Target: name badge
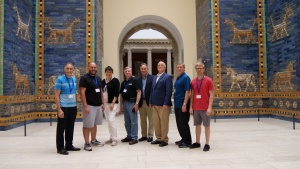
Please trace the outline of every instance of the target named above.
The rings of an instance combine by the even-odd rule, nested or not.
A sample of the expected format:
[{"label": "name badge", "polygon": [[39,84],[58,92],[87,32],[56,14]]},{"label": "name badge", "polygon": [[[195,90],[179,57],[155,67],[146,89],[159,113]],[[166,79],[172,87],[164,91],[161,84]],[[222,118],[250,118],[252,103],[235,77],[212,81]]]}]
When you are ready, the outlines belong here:
[{"label": "name badge", "polygon": [[69,96],[68,94],[68,98],[72,99],[74,96],[70,94]]},{"label": "name badge", "polygon": [[132,85],[132,83],[127,84],[130,85]]},{"label": "name badge", "polygon": [[127,91],[127,89],[125,89],[124,88],[123,93],[126,93]]},{"label": "name badge", "polygon": [[196,99],[201,99],[201,95],[196,95]]},{"label": "name badge", "polygon": [[100,92],[100,89],[95,89],[96,92]]}]

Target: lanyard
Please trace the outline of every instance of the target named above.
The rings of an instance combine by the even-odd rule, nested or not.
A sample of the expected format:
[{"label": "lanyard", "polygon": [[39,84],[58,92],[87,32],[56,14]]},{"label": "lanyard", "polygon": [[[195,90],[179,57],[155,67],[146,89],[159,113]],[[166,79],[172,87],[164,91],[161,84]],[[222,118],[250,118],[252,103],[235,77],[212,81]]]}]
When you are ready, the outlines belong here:
[{"label": "lanyard", "polygon": [[72,82],[72,88],[71,86],[68,79],[66,75],[65,76],[67,81],[69,85],[70,94],[72,94],[72,91],[74,87],[74,82],[72,77],[71,76]]},{"label": "lanyard", "polygon": [[131,76],[130,78],[127,82],[125,81],[124,85],[124,89],[127,89],[127,87],[129,84],[132,78]]},{"label": "lanyard", "polygon": [[201,91],[202,84],[204,80],[204,75],[201,80],[200,87],[199,89],[198,86],[198,77],[196,80],[196,87],[199,94],[200,94],[200,89]]},{"label": "lanyard", "polygon": [[93,80],[95,85],[96,85],[96,88],[98,88],[98,81],[96,76],[91,76]]},{"label": "lanyard", "polygon": [[111,81],[113,77],[112,76],[108,83],[106,83],[103,89],[105,92],[107,89],[107,84]]}]

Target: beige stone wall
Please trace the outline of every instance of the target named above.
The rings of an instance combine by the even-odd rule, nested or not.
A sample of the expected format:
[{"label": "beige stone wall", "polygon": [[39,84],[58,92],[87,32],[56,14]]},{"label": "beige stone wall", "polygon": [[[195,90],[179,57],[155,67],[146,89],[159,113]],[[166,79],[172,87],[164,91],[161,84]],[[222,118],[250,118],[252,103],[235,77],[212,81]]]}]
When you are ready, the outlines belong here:
[{"label": "beige stone wall", "polygon": [[181,36],[183,41],[184,57],[184,61],[186,64],[186,71],[190,76],[194,76],[194,71],[193,66],[196,61],[196,23],[195,0],[125,0],[103,0],[104,9],[103,14],[103,30],[104,48],[103,69],[110,64],[114,69],[114,73],[115,77],[119,77],[122,68],[119,59],[119,49],[118,43],[119,37],[122,31],[127,24],[131,21],[138,17],[146,15],[155,15],[164,18],[172,23],[178,30]]}]

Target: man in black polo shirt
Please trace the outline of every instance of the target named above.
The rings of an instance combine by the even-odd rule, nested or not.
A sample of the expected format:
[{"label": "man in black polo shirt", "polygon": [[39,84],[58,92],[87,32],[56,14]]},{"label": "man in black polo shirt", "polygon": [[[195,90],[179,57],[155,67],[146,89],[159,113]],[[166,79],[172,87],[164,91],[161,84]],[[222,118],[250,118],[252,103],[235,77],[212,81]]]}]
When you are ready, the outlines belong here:
[{"label": "man in black polo shirt", "polygon": [[101,79],[97,74],[96,76],[97,71],[97,67],[95,63],[91,62],[90,64],[89,62],[89,72],[81,77],[79,85],[80,89],[80,93],[83,106],[83,134],[85,142],[84,147],[84,149],[88,151],[92,151],[92,149],[89,140],[89,136],[91,132],[91,144],[94,145],[100,146],[104,146],[104,144],[103,144],[96,139],[97,127],[97,125],[101,125],[102,123],[102,119],[103,115],[102,112],[104,108],[103,101],[103,94],[101,84]]},{"label": "man in black polo shirt", "polygon": [[138,113],[137,115],[138,108],[138,104],[140,100],[141,94],[141,86],[139,83],[138,79],[132,76],[132,69],[129,67],[125,67],[124,70],[125,80],[122,82],[120,92],[121,96],[120,99],[120,108],[121,112],[124,112],[124,118],[127,135],[124,139],[120,140],[123,142],[129,142],[129,145],[132,145],[138,143]]}]

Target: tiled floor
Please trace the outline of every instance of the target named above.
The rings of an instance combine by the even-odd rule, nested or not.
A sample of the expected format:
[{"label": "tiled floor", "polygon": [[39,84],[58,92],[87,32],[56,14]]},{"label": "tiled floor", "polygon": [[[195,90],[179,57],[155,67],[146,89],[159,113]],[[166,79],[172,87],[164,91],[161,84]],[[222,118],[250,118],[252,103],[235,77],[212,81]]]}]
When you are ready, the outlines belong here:
[{"label": "tiled floor", "polygon": [[[145,142],[140,142],[135,145],[129,145],[120,141],[125,135],[123,116],[117,116],[118,126],[118,135],[119,141],[117,146],[113,147],[109,145],[102,147],[93,147],[93,151],[89,152],[82,150],[79,152],[72,152],[67,156],[63,156],[56,153],[55,144],[55,137],[56,123],[51,126],[47,123],[32,123],[27,126],[27,136],[23,137],[23,127],[16,128],[8,131],[0,131],[0,169],[67,169],[140,169],[144,168],[153,169],[300,169],[300,126],[298,122],[296,125],[296,130],[293,130],[291,122],[281,120],[264,118],[259,122],[255,119],[227,119],[217,120],[217,123],[211,122],[211,150],[203,153],[202,149],[180,149],[173,143],[179,139],[174,114],[171,114],[169,135],[170,141],[168,146],[162,148]],[[75,127],[74,142],[75,146],[83,148],[82,126],[82,122],[77,122]],[[108,132],[106,120],[104,124],[98,128],[98,139],[103,142],[108,138]],[[194,138],[194,129],[191,118],[190,124],[193,138]],[[204,143],[204,133],[202,132],[201,139],[202,146]]]}]

